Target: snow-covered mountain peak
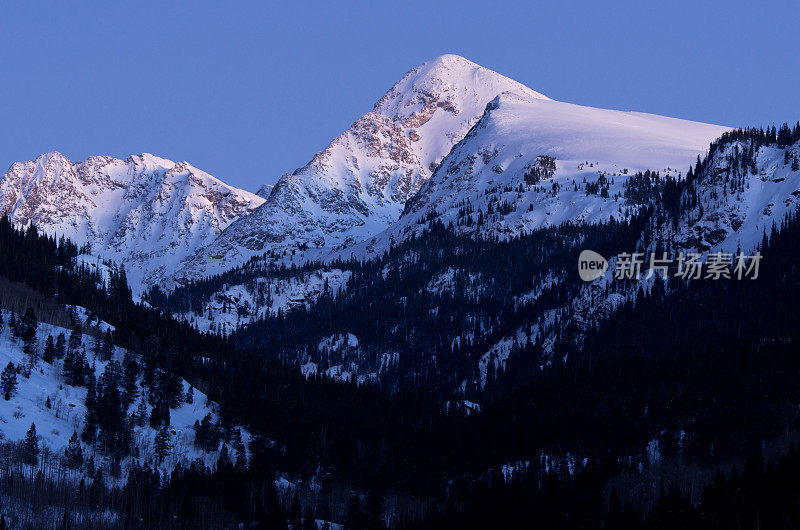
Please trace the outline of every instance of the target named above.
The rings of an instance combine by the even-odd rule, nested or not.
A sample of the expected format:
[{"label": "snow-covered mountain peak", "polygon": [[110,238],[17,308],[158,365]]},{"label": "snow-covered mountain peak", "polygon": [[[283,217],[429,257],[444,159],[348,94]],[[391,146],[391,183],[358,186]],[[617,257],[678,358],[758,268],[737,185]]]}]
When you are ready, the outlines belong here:
[{"label": "snow-covered mountain peak", "polygon": [[75,164],[59,153],[50,152],[39,156],[36,160],[16,163],[0,179],[0,214],[8,214],[13,223],[24,226],[33,222],[47,233],[67,236],[80,245],[90,244],[92,255],[124,263],[135,291],[169,277],[183,260],[218,236],[233,220],[262,204],[264,199],[254,194],[229,186],[186,162],[175,162],[149,154],[134,155],[122,160],[107,156],[93,156]]},{"label": "snow-covered mountain peak", "polygon": [[19,183],[23,188],[43,179],[51,178],[55,175],[61,174],[70,168],[72,164],[65,156],[56,151],[51,151],[40,155],[34,160],[30,160],[22,162],[14,162],[9,168],[7,174],[25,175],[28,177]]},{"label": "snow-covered mountain peak", "polygon": [[269,194],[264,205],[232,225],[210,246],[204,250],[179,274],[179,278],[196,278],[232,267],[269,250],[282,254],[293,254],[296,250],[318,252],[342,247],[377,234],[398,219],[405,203],[430,177],[447,154],[467,133],[483,114],[487,103],[503,92],[515,92],[526,98],[548,101],[546,97],[517,82],[456,55],[442,55],[410,70],[365,114],[302,167],[281,177]]},{"label": "snow-covered mountain peak", "polygon": [[57,151],[50,151],[39,155],[34,162],[37,166],[44,168],[51,166],[55,164],[72,164],[64,155]]},{"label": "snow-covered mountain peak", "polygon": [[543,95],[534,91],[524,85],[457,55],[447,54],[434,58],[407,72],[375,105],[374,111],[391,117],[397,121],[422,120],[426,111],[431,113],[438,107],[456,115],[468,110],[481,112],[487,101],[502,92],[515,92],[525,96],[540,99],[550,99]]}]

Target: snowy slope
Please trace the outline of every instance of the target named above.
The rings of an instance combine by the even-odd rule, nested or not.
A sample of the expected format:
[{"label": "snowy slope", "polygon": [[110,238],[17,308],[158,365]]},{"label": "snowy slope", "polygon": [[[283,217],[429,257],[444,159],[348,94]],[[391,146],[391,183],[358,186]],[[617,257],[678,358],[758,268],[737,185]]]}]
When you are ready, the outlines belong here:
[{"label": "snowy slope", "polygon": [[[86,388],[67,385],[62,374],[64,359],[48,364],[40,359],[37,367],[32,370],[29,378],[17,374],[18,388],[9,401],[5,401],[0,395],[0,440],[17,442],[23,440],[31,424],[35,423],[41,450],[47,449],[58,456],[62,456],[70,438],[74,432],[81,433],[84,427]],[[194,445],[194,423],[201,420],[209,413],[213,419],[217,419],[216,404],[209,402],[204,394],[197,389],[193,389],[194,397],[193,404],[184,403],[179,407],[170,410],[170,431],[173,450],[161,464],[164,469],[170,469],[178,463],[186,465],[197,459],[201,459],[208,465],[214,465],[218,454],[205,452]],[[0,332],[0,369],[5,368],[12,361],[16,367],[24,365],[27,360],[20,341],[14,338],[6,324]],[[156,431],[147,424],[142,427],[134,427],[133,440],[138,450],[139,463],[155,464],[153,445]],[[107,363],[91,355],[93,338],[84,334],[83,345],[87,352],[89,365],[94,365],[96,377],[100,377]],[[40,323],[37,330],[38,342],[43,345],[48,335],[55,337],[62,332],[69,337],[70,330]],[[97,467],[108,465],[109,461],[105,455],[84,444],[83,448],[86,459],[94,455]],[[124,350],[115,347],[114,359],[121,363],[125,354]],[[129,408],[129,415],[135,411],[141,396]],[[128,457],[122,464],[124,472],[133,460]],[[7,323],[10,313],[2,309],[3,320]],[[191,386],[183,380],[184,392]],[[50,408],[45,404],[49,398]],[[138,394],[143,393],[141,386]]]},{"label": "snowy slope", "polygon": [[351,272],[337,269],[301,273],[296,276],[286,278],[265,276],[240,283],[226,284],[224,288],[202,302],[201,307],[174,316],[188,322],[201,331],[212,331],[227,334],[242,326],[268,316],[273,316],[303,306],[309,307],[323,294],[335,294],[344,288],[351,276]]},{"label": "snowy slope", "polygon": [[[658,247],[671,249],[670,256],[674,259],[677,252],[696,252],[702,255],[701,261],[707,261],[709,253],[754,254],[765,235],[770,233],[773,227],[780,228],[782,221],[800,206],[800,170],[792,169],[792,160],[800,160],[800,142],[785,149],[773,146],[762,147],[756,151],[754,169],[738,167],[734,162],[735,154],[754,149],[750,141],[735,141],[718,148],[709,159],[705,169],[683,193],[685,203],[695,194],[696,205],[681,214],[676,225],[668,219],[656,227],[648,245],[641,239],[639,250],[648,255]],[[607,318],[627,300],[633,300],[640,288],[646,292],[653,287],[653,278],[644,274],[639,281],[625,287],[613,279],[615,258],[611,257],[611,265],[604,276],[584,287],[568,308],[562,308],[563,328],[569,327],[573,340],[579,343],[583,332]],[[480,383],[484,384],[488,363],[493,363],[496,369],[503,369],[508,358],[508,347],[516,340],[519,344],[529,337],[534,340],[540,330],[537,323],[529,328],[518,330],[517,335],[500,340],[480,360]],[[552,338],[557,335],[559,329],[551,328],[544,332]]]},{"label": "snowy slope", "polygon": [[264,199],[254,194],[231,187],[185,162],[177,163],[147,154],[132,156],[125,160],[96,156],[75,164],[57,152],[42,154],[34,161],[14,163],[0,181],[0,214],[8,214],[14,223],[26,225],[32,222],[48,233],[67,236],[80,245],[89,244],[94,255],[124,264],[135,292],[170,275],[183,260],[213,240],[235,219],[263,203]]},{"label": "snowy slope", "polygon": [[266,202],[251,214],[235,222],[180,273],[181,277],[193,278],[227,269],[267,250],[282,252],[293,249],[312,249],[307,255],[320,254],[313,249],[330,249],[349,244],[371,236],[385,229],[398,218],[407,199],[416,193],[456,142],[464,136],[480,117],[487,103],[503,91],[513,91],[532,99],[547,100],[544,96],[508,78],[456,55],[443,55],[409,71],[376,103],[372,111],[365,114],[305,166],[282,177],[271,191]]},{"label": "snowy slope", "polygon": [[[785,149],[774,147],[760,147],[755,157],[755,172],[734,167],[729,158],[735,150],[740,153],[746,148],[750,148],[748,142],[739,141],[727,145],[715,153],[702,177],[696,181],[694,186],[698,199],[698,207],[680,222],[675,230],[670,226],[663,227],[659,235],[663,240],[673,242],[678,249],[702,252],[752,252],[760,244],[765,233],[769,234],[774,226],[779,228],[786,216],[800,205],[800,171],[793,171],[791,163],[785,164],[785,151],[789,151],[789,160],[800,159],[800,142]],[[740,187],[732,186],[731,181],[740,177],[744,184]]]},{"label": "snowy slope", "polygon": [[[626,199],[614,194],[622,192],[625,180],[636,172],[649,169],[676,177],[685,172],[699,154],[705,153],[709,144],[728,128],[641,113],[599,109],[554,101],[527,97],[512,93],[502,93],[490,103],[480,121],[450,153],[433,176],[409,202],[401,219],[371,244],[366,250],[384,249],[389,236],[398,241],[425,226],[422,222],[437,218],[463,232],[484,235],[512,236],[535,228],[557,225],[566,222],[599,222],[613,215],[622,217]],[[596,184],[601,178],[608,181],[608,197],[588,192],[586,184]],[[550,174],[543,170],[543,157],[554,158],[555,168]],[[539,181],[527,178],[533,168],[542,168]],[[501,211],[505,202],[511,211]]]}]

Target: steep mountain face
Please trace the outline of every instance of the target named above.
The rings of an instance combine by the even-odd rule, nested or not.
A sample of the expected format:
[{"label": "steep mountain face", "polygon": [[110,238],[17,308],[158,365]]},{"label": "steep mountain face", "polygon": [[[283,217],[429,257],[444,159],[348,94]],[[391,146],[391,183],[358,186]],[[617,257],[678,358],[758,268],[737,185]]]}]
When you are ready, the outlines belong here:
[{"label": "steep mountain face", "polygon": [[169,277],[182,261],[218,236],[232,221],[263,203],[264,199],[254,194],[231,187],[185,162],[177,163],[147,154],[132,156],[125,160],[96,155],[76,164],[59,153],[53,152],[42,155],[35,160],[13,164],[0,181],[0,214],[8,214],[13,223],[24,225],[32,223],[45,232],[67,237],[80,244],[89,244],[91,255],[124,264],[135,292]]},{"label": "steep mountain face", "polygon": [[680,177],[713,140],[729,129],[724,127],[640,113],[598,109],[549,100],[536,99],[513,93],[502,93],[489,103],[481,119],[445,159],[432,177],[408,203],[400,220],[368,245],[367,250],[384,250],[388,238],[399,241],[420,230],[428,220],[437,219],[463,233],[507,237],[566,222],[594,223],[606,220],[611,216],[621,219],[627,207],[624,192],[625,181],[638,171],[658,171],[663,176]]},{"label": "steep mountain face", "polygon": [[784,221],[800,204],[800,142],[784,147],[776,145],[758,145],[751,140],[738,140],[718,146],[703,168],[702,174],[691,183],[684,201],[691,201],[694,206],[676,226],[664,225],[658,235],[661,240],[672,242],[677,249],[701,252],[751,253],[774,228],[779,228]]},{"label": "steep mountain face", "polygon": [[[516,362],[535,370],[558,361],[572,346],[579,351],[587,338],[636,297],[679,290],[685,282],[677,272],[678,253],[698,253],[708,263],[710,251],[734,254],[753,255],[773,228],[779,230],[800,205],[800,143],[753,138],[733,139],[726,136],[710,145],[710,154],[684,180],[668,179],[651,173],[630,175],[606,196],[590,193],[599,214],[608,210],[615,223],[588,222],[551,225],[524,231],[519,237],[472,237],[466,218],[480,213],[460,204],[443,211],[466,211],[451,231],[434,216],[424,216],[416,237],[400,241],[368,263],[344,262],[337,266],[353,268],[345,288],[330,284],[339,297],[318,298],[307,313],[288,310],[284,316],[254,312],[248,304],[226,310],[244,325],[233,336],[252,345],[268,343],[285,358],[295,359],[307,373],[318,372],[345,379],[380,379],[386,384],[421,383],[461,390],[469,400],[479,400],[479,391]],[[254,267],[219,280],[219,292],[204,284],[205,291],[176,292],[177,313],[202,325],[204,316],[236,291],[257,293],[259,284],[278,283],[278,272]],[[610,266],[605,275],[588,284],[580,279],[576,265],[581,250],[592,249],[609,258]],[[644,256],[639,279],[630,281],[614,278],[619,254],[638,252]],[[647,272],[651,252],[659,258],[666,251],[671,267],[665,283]],[[208,301],[192,309],[183,300],[201,301],[206,294]],[[586,198],[586,183],[581,182],[581,196]],[[321,340],[336,346],[320,348]],[[761,275],[775,274],[762,266]],[[333,338],[348,337],[347,344]],[[287,282],[285,269],[279,281]]]},{"label": "steep mountain face", "polygon": [[274,186],[269,184],[264,184],[259,187],[259,188],[255,194],[264,199],[267,199],[272,191],[272,190]]},{"label": "steep mountain face", "polygon": [[[568,329],[572,340],[580,341],[585,332],[607,320],[624,303],[634,301],[639,291],[652,291],[654,280],[646,273],[648,256],[653,253],[660,257],[665,249],[669,259],[676,260],[679,253],[698,253],[701,261],[708,262],[710,253],[729,254],[735,266],[738,255],[751,256],[774,230],[780,230],[783,224],[800,206],[800,142],[785,145],[747,138],[713,142],[711,152],[691,180],[685,182],[679,201],[668,207],[662,192],[650,194],[658,213],[651,218],[650,225],[635,244],[624,252],[641,252],[646,256],[641,278],[629,284],[614,279],[615,256],[609,256],[612,265],[603,277],[583,286],[570,303],[562,308],[563,321],[560,329]],[[530,337],[534,341],[539,328],[538,324],[517,329],[514,335],[498,341],[480,360],[482,384],[486,377],[486,366],[491,365],[498,370],[505,369],[512,343],[523,343]],[[549,342],[544,350],[551,348],[559,329],[551,327]],[[668,289],[678,282],[672,271],[666,279]],[[646,187],[659,188],[657,183],[649,182]]]},{"label": "steep mountain face", "polygon": [[260,208],[230,226],[217,241],[202,252],[179,274],[185,278],[195,278],[211,272],[218,272],[268,250],[279,253],[310,249],[305,255],[319,255],[322,251],[345,246],[372,236],[385,229],[399,217],[406,200],[417,192],[456,142],[462,139],[480,117],[487,103],[501,92],[511,91],[533,100],[548,100],[544,96],[512,80],[458,56],[443,55],[409,71],[364,115],[305,166],[281,178]]},{"label": "steep mountain face", "polygon": [[[269,194],[265,205],[236,222],[178,273],[179,283],[227,269],[266,252],[268,257],[254,260],[245,267],[244,276],[262,275],[261,283],[277,282],[264,270],[275,262],[342,259],[379,256],[392,246],[429,227],[432,220],[440,220],[460,234],[506,238],[565,223],[594,224],[610,219],[627,219],[643,205],[627,196],[627,180],[639,171],[657,171],[663,176],[679,177],[729,128],[641,113],[598,109],[554,101],[517,84],[495,96],[486,95],[513,82],[459,58],[446,55],[411,71],[376,104],[375,111],[366,115],[303,168],[283,178]],[[226,278],[220,290],[206,300],[203,310],[181,311],[182,315],[204,327],[212,326],[210,314],[233,325],[244,325],[264,315],[253,298],[258,282],[240,283],[240,278]],[[368,204],[361,198],[370,196],[365,185],[347,188],[346,182],[376,185],[375,174],[398,176],[385,168],[407,167],[404,160],[414,161],[417,193],[391,196],[392,186],[403,180],[386,180],[377,200]],[[359,135],[363,124],[389,116],[410,134],[398,136],[410,146],[395,163],[392,148],[396,144],[381,137]],[[482,115],[461,138],[440,132],[466,125],[447,103]],[[448,74],[450,92],[438,87],[436,99],[429,96]],[[477,85],[489,102],[482,108],[474,92]],[[442,161],[430,157],[442,151],[453,142]],[[392,208],[391,216],[379,214],[387,204]],[[319,206],[323,196],[331,211]],[[375,164],[387,171],[374,172]],[[423,182],[427,169],[433,175]]]}]

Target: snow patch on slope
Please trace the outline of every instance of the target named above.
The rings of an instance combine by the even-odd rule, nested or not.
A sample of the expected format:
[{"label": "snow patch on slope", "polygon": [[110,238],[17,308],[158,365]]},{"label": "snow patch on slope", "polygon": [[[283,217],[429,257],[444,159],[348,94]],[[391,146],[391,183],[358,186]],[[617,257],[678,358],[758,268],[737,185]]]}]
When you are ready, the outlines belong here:
[{"label": "snow patch on slope", "polygon": [[[7,402],[0,395],[0,441],[23,441],[31,423],[35,423],[41,448],[62,457],[73,432],[81,433],[84,427],[86,388],[68,385],[63,376],[63,359],[48,364],[40,359],[28,378],[17,374],[18,389]],[[169,470],[179,463],[185,466],[198,459],[208,466],[215,465],[218,454],[205,452],[194,445],[194,423],[201,420],[209,413],[214,420],[218,419],[217,408],[200,390],[193,388],[193,404],[184,403],[170,410],[170,439],[173,449],[160,465],[162,469]],[[12,362],[17,366],[23,366],[28,362],[20,341],[13,337],[8,326],[4,326],[0,334],[0,370]],[[153,445],[157,431],[146,425],[134,427],[133,438],[139,454],[138,462],[155,464]],[[89,365],[94,367],[96,378],[100,377],[109,361],[104,361],[91,355],[93,337],[84,334],[82,347],[86,349]],[[48,335],[55,337],[62,333],[69,337],[70,330],[39,322],[37,329],[37,338],[40,344],[44,344]],[[85,459],[95,456],[95,466],[107,468],[111,461],[104,455],[83,444]],[[129,456],[122,463],[122,477],[127,476],[127,470],[136,457]],[[125,350],[115,347],[112,358],[121,363],[125,355]],[[140,397],[129,407],[128,414],[135,412],[143,390],[139,387]],[[1,309],[4,322],[8,322],[11,313]],[[85,309],[73,305],[77,314],[86,315]],[[182,380],[185,393],[192,386]],[[45,405],[49,398],[50,408]]]}]

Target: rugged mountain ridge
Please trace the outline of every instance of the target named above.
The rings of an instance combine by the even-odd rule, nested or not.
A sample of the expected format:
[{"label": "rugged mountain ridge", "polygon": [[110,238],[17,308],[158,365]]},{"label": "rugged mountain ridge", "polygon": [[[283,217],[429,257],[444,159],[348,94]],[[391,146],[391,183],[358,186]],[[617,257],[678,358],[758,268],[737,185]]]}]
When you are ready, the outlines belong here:
[{"label": "rugged mountain ridge", "polygon": [[[277,261],[301,263],[309,260],[374,256],[419,230],[423,220],[436,217],[469,233],[504,237],[567,221],[596,222],[606,219],[621,207],[622,198],[584,192],[612,179],[618,193],[628,175],[647,169],[678,177],[727,127],[638,113],[598,109],[550,100],[541,94],[457,56],[441,56],[410,71],[361,119],[304,167],[281,178],[263,206],[232,224],[214,243],[201,252],[177,274],[179,282],[222,271],[265,253]],[[478,212],[494,212],[478,221]],[[512,209],[497,216],[498,209]]]},{"label": "rugged mountain ridge", "polygon": [[592,108],[557,101],[536,99],[507,92],[499,95],[490,102],[480,120],[452,150],[417,195],[408,201],[401,218],[384,233],[361,245],[359,251],[371,255],[384,251],[391,241],[401,241],[418,232],[432,219],[437,219],[461,233],[504,238],[563,223],[596,223],[625,217],[627,207],[624,192],[625,181],[639,171],[657,171],[663,176],[681,177],[698,156],[706,152],[709,144],[730,128],[649,114]]},{"label": "rugged mountain ridge", "polygon": [[187,163],[177,163],[147,155],[122,160],[96,156],[76,165],[55,152],[43,155],[35,161],[15,164],[0,182],[0,206],[18,224],[36,223],[44,230],[90,244],[94,255],[124,263],[137,293],[157,283],[168,288],[229,270],[266,253],[267,261],[303,263],[309,260],[373,256],[418,230],[426,220],[437,218],[465,233],[505,237],[566,221],[594,223],[624,212],[623,183],[634,171],[649,169],[677,176],[727,128],[643,114],[596,109],[555,101],[512,80],[456,55],[442,55],[407,72],[373,107],[305,166],[252,194],[224,184]]},{"label": "rugged mountain ridge", "polygon": [[178,275],[183,278],[196,278],[208,272],[219,272],[268,251],[280,254],[302,253],[303,257],[313,257],[336,248],[341,248],[377,234],[397,220],[407,199],[415,194],[450,150],[469,130],[481,116],[487,103],[501,92],[510,91],[532,99],[547,100],[547,97],[495,72],[455,55],[443,55],[410,70],[366,113],[324,150],[317,153],[307,165],[281,177],[262,206],[233,224],[211,245],[200,253]]},{"label": "rugged mountain ridge", "polygon": [[263,203],[264,199],[256,195],[230,186],[185,162],[174,162],[148,154],[133,156],[123,160],[105,156],[93,156],[82,162],[73,163],[60,153],[52,152],[39,156],[36,160],[14,163],[0,180],[0,214],[7,214],[15,224],[24,226],[33,223],[41,230],[54,235],[65,236],[82,245],[88,245],[91,256],[123,263],[135,292],[169,277],[182,261],[217,237],[232,221]]}]

